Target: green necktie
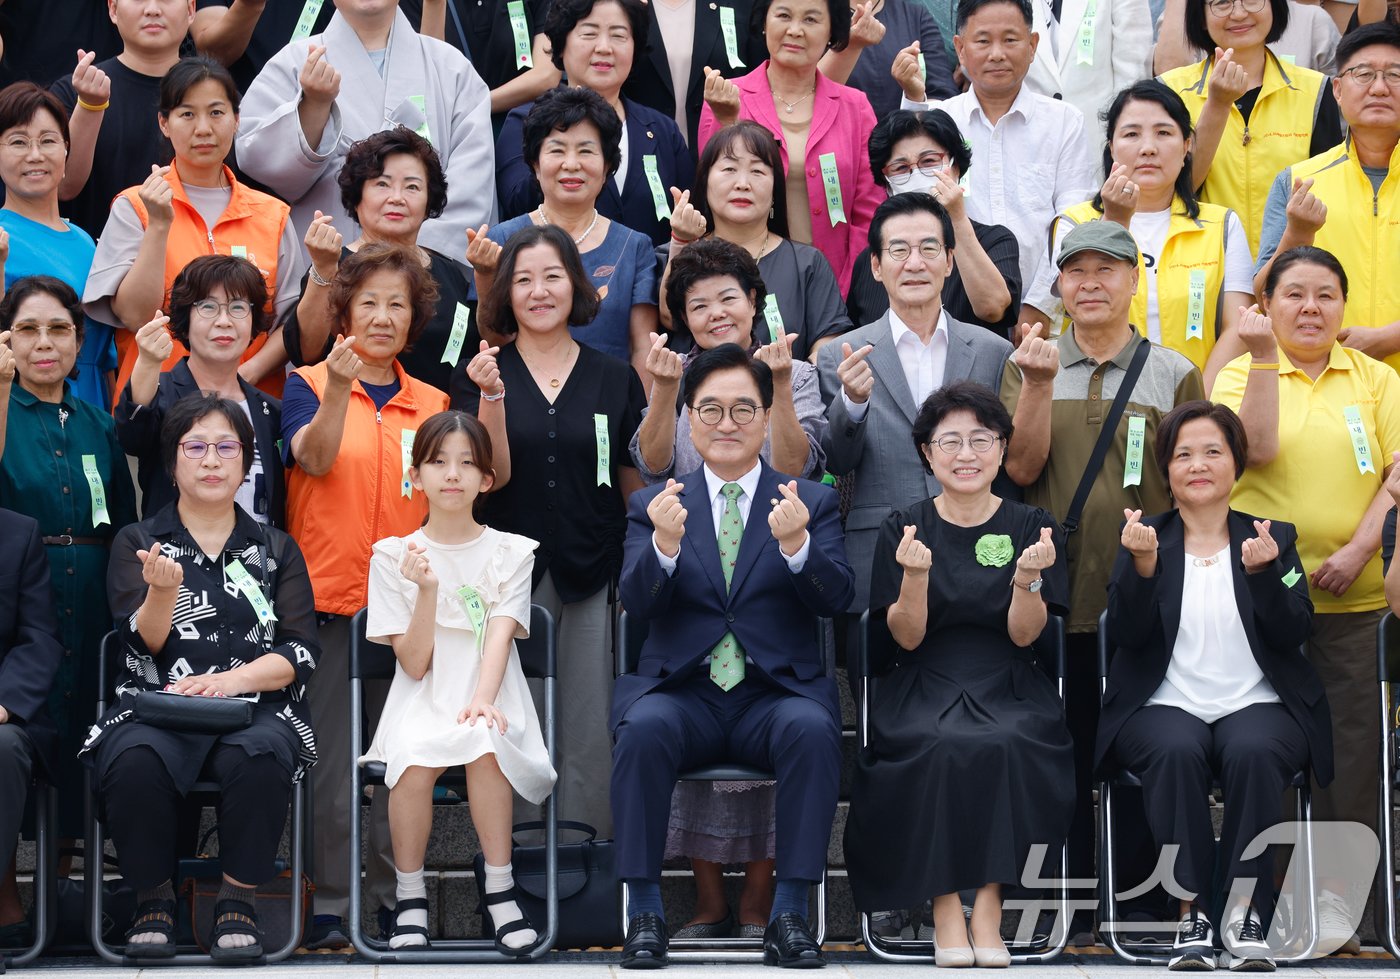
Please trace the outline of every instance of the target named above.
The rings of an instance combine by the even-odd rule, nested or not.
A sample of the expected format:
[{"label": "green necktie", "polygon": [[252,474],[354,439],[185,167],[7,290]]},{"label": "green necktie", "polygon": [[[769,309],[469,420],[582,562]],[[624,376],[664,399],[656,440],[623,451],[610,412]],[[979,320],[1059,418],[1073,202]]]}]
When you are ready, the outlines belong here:
[{"label": "green necktie", "polygon": [[[739,552],[744,527],[738,506],[738,498],[743,491],[738,483],[725,483],[722,489],[726,502],[719,528],[718,545],[721,566],[727,588],[731,583]],[[727,632],[711,652],[710,679],[726,692],[743,680],[745,675],[744,653],[732,632]]]}]

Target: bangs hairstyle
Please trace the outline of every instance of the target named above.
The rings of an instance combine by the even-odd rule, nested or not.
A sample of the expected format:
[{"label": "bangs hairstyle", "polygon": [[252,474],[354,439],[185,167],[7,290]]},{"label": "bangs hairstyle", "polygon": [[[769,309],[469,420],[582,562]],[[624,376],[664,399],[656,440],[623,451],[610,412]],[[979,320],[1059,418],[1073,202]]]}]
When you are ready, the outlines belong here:
[{"label": "bangs hairstyle", "polygon": [[883,189],[888,190],[890,185],[883,171],[892,158],[895,146],[905,139],[922,135],[927,136],[943,150],[960,177],[966,176],[971,164],[972,151],[953,119],[941,109],[915,111],[897,110],[889,114],[874,127],[868,141],[868,151],[873,179]]},{"label": "bangs hairstyle", "polygon": [[1206,400],[1192,400],[1176,406],[1159,421],[1155,434],[1154,455],[1159,470],[1166,479],[1182,426],[1195,419],[1209,419],[1219,428],[1233,459],[1236,481],[1241,477],[1245,469],[1248,445],[1245,428],[1236,413],[1227,406]]},{"label": "bangs hairstyle", "polygon": [[612,2],[621,8],[629,23],[634,47],[634,65],[641,60],[648,48],[649,25],[647,7],[641,0],[554,0],[545,19],[542,31],[550,41],[552,62],[561,72],[564,68],[563,54],[568,36],[582,20],[586,19],[598,5]]},{"label": "bangs hairstyle", "polygon": [[686,368],[682,378],[684,404],[689,408],[694,408],[700,389],[709,377],[718,372],[729,370],[741,370],[747,372],[756,385],[761,406],[767,411],[773,406],[774,386],[772,371],[766,363],[751,356],[737,344],[726,343],[714,348],[701,351]]},{"label": "bangs hairstyle", "polygon": [[[967,21],[979,10],[997,3],[1006,3],[1016,8],[1021,15],[1029,32],[1033,31],[1033,15],[1030,0],[959,0],[956,10],[955,33],[962,34]],[[1286,3],[1288,0],[1278,0]]]},{"label": "bangs hairstyle", "polygon": [[760,124],[749,120],[744,120],[718,131],[708,142],[700,153],[691,203],[706,220],[708,228],[712,230],[714,226],[712,206],[708,200],[708,181],[710,172],[722,158],[737,159],[736,147],[745,150],[763,162],[773,174],[773,191],[767,229],[774,235],[785,238],[789,235],[786,196],[781,185],[784,173],[779,144],[771,132]]},{"label": "bangs hairstyle", "polygon": [[417,158],[423,165],[426,176],[427,207],[425,219],[434,219],[441,215],[447,203],[447,184],[439,155],[428,140],[402,125],[376,133],[351,145],[337,177],[343,208],[358,223],[357,210],[361,202],[365,185],[383,175],[388,157],[396,155],[405,155]]},{"label": "bangs hairstyle", "polygon": [[[1188,0],[1185,11],[1185,33],[1190,44],[1196,49],[1206,53],[1206,61],[1214,63],[1211,53],[1217,45],[1209,33],[1209,21],[1211,17],[1207,9],[1207,0]],[[1288,0],[1269,0],[1268,4],[1272,17],[1272,25],[1265,39],[1266,44],[1271,44],[1279,39],[1287,28],[1289,21],[1289,7]],[[1336,62],[1339,69],[1342,63],[1339,58]]]},{"label": "bangs hairstyle", "polygon": [[[827,49],[839,51],[845,50],[849,42],[852,9],[846,0],[825,0],[830,24],[830,36]],[[752,7],[749,27],[754,36],[761,38],[766,37],[766,17],[773,3],[783,2],[783,0],[757,0]]]},{"label": "bangs hairstyle", "polygon": [[912,437],[916,452],[925,471],[932,474],[932,470],[923,449],[942,420],[952,413],[959,411],[969,411],[980,426],[990,431],[1003,440],[1003,451],[1013,434],[1012,418],[994,391],[988,387],[976,382],[963,380],[954,382],[932,392],[920,407],[912,428]]},{"label": "bangs hairstyle", "polygon": [[196,85],[207,80],[213,80],[222,86],[233,113],[238,114],[241,101],[241,95],[236,83],[228,69],[218,62],[202,55],[182,59],[166,72],[160,81],[158,110],[161,117],[166,118],[186,99],[190,90]]},{"label": "bangs hairstyle", "polygon": [[330,290],[329,301],[332,318],[342,332],[348,335],[349,311],[353,299],[370,276],[381,271],[399,274],[405,279],[410,298],[411,319],[403,351],[409,351],[434,313],[439,293],[437,283],[419,260],[417,254],[397,245],[371,244],[342,260]]},{"label": "bangs hairstyle", "polygon": [[215,287],[222,287],[227,301],[243,299],[252,305],[250,341],[268,330],[268,294],[265,279],[256,266],[246,259],[229,255],[206,255],[195,258],[180,271],[172,285],[170,296],[170,330],[175,339],[188,348],[189,344],[189,328],[193,305],[209,297]]},{"label": "bangs hairstyle", "polygon": [[[1335,53],[1335,69],[1338,74],[1350,66],[1351,60],[1364,48],[1376,45],[1386,46],[1394,49],[1396,59],[1400,61],[1400,26],[1392,21],[1382,21],[1361,26],[1345,34],[1337,46]],[[1390,8],[1392,18],[1396,13],[1393,3]],[[1,100],[4,93],[0,93]]]},{"label": "bangs hairstyle", "polygon": [[28,81],[22,81],[9,85],[0,91],[0,134],[11,129],[29,125],[40,110],[47,110],[54,118],[66,149],[71,147],[69,114],[65,106],[50,92]]},{"label": "bangs hairstyle", "polygon": [[523,157],[532,172],[537,171],[542,145],[552,133],[566,131],[581,123],[590,123],[599,134],[607,177],[614,175],[621,163],[621,141],[623,137],[623,125],[616,112],[598,93],[586,88],[566,87],[549,90],[538,98],[526,116],[522,127]]},{"label": "bangs hairstyle", "polygon": [[[1194,135],[1190,114],[1179,94],[1155,78],[1136,82],[1121,90],[1104,113],[1105,140],[1102,158],[1103,174],[1111,174],[1114,163],[1110,146],[1118,121],[1128,104],[1135,102],[1153,103],[1161,107],[1188,140]],[[1187,151],[1181,170],[1174,183],[1174,194],[1184,202],[1188,216],[1194,220],[1199,217],[1200,209],[1191,177],[1193,154]],[[1092,203],[1101,214],[1104,210],[1101,187],[1095,194]]]},{"label": "bangs hairstyle", "polygon": [[568,320],[569,324],[577,327],[589,324],[597,314],[601,301],[596,288],[584,271],[577,247],[569,236],[555,225],[538,226],[531,224],[513,233],[505,244],[490,289],[480,302],[478,310],[479,324],[483,330],[494,331],[504,337],[514,337],[520,329],[511,304],[512,286],[519,254],[522,250],[538,245],[549,246],[555,250],[569,279],[573,298]]},{"label": "bangs hairstyle", "polygon": [[[450,435],[461,432],[467,440],[473,465],[483,473],[495,478],[492,444],[489,434],[475,416],[458,410],[446,410],[433,415],[420,426],[415,437],[411,458],[411,465],[419,470],[441,452],[443,444]],[[479,510],[489,490],[482,490],[473,502],[473,514]]]},{"label": "bangs hairstyle", "polygon": [[709,236],[686,246],[672,261],[667,281],[665,301],[675,324],[689,324],[686,315],[686,300],[688,292],[698,283],[715,277],[733,277],[754,303],[756,321],[758,311],[762,309],[767,292],[766,286],[757,263],[746,249],[720,238]]},{"label": "bangs hairstyle", "polygon": [[253,464],[255,437],[250,421],[237,403],[208,392],[186,396],[167,409],[160,433],[160,450],[162,465],[171,482],[175,482],[175,469],[180,451],[179,444],[197,423],[210,415],[218,414],[224,417],[243,448],[241,455],[242,475],[246,478]]},{"label": "bangs hairstyle", "polygon": [[1333,273],[1339,281],[1343,300],[1347,298],[1349,285],[1346,271],[1334,254],[1316,246],[1307,245],[1292,248],[1275,258],[1266,277],[1263,289],[1263,297],[1272,299],[1283,273],[1295,265],[1308,264],[1322,267]]},{"label": "bangs hairstyle", "polygon": [[71,286],[59,279],[48,275],[34,275],[24,277],[16,281],[0,301],[0,330],[10,330],[24,301],[34,295],[49,295],[61,304],[68,313],[75,327],[76,343],[81,346],[85,331],[85,321],[81,301]]}]

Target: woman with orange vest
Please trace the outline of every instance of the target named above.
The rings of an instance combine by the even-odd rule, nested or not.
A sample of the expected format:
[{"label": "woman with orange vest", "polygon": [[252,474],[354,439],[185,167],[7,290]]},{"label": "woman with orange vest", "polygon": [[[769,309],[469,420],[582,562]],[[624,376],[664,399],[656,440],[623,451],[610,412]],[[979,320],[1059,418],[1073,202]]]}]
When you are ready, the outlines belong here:
[{"label": "woman with orange vest", "polygon": [[[270,300],[267,312],[273,320],[296,301],[304,265],[300,241],[289,217],[288,204],[239,183],[225,163],[238,128],[239,91],[227,68],[206,58],[185,58],[168,71],[161,81],[158,122],[175,151],[170,166],[151,165],[151,174],[142,185],[126,189],[116,198],[96,251],[83,298],[86,314],[117,327],[118,376],[115,392],[123,391],[139,354],[134,335],[160,309],[167,307],[172,281],[189,261],[204,254],[226,254],[249,259],[264,275]],[[251,344],[239,373],[272,395],[281,395],[286,355],[278,328]],[[189,352],[178,341],[162,369],[168,370]]]}]

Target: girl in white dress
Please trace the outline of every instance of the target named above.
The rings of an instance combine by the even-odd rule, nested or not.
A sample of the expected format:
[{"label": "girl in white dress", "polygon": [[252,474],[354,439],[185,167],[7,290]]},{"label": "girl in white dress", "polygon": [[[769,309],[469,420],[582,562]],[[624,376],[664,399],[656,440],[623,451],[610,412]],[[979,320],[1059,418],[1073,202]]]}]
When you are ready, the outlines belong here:
[{"label": "girl in white dress", "polygon": [[476,505],[494,482],[490,436],[474,416],[450,410],[430,417],[416,433],[408,475],[414,491],[426,495],[430,515],[422,528],[405,538],[385,538],[374,545],[370,567],[367,636],[392,646],[398,663],[382,718],[365,759],[385,762],[391,835],[397,874],[397,908],[391,949],[427,945],[427,899],[422,867],[431,827],[433,783],[449,766],[465,765],[469,805],[485,859],[484,906],[501,953],[524,956],[538,939],[516,901],[511,865],[512,789],[534,805],[550,795],[555,778],[513,639],[528,636],[534,541],[486,527],[475,520]]}]

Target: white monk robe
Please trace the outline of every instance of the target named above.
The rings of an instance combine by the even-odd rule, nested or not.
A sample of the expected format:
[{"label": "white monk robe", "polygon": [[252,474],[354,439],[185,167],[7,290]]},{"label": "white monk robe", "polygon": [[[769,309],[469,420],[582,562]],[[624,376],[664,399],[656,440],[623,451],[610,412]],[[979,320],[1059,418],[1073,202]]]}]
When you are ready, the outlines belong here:
[{"label": "white monk robe", "polygon": [[[488,88],[462,53],[441,41],[419,35],[399,10],[391,31],[382,77],[351,26],[336,12],[321,35],[289,43],[264,66],[241,103],[237,161],[242,170],[291,203],[293,220],[301,238],[318,210],[333,216],[335,226],[347,242],[359,238],[359,227],[343,208],[337,178],[352,143],[400,123],[428,137],[442,160],[448,187],[448,204],[441,216],[424,222],[417,243],[461,261],[467,244],[466,229],[496,223],[494,149]],[[299,77],[313,43],[326,46],[326,59],[341,74],[340,90],[317,148],[308,144],[297,113],[301,93]]]}]

